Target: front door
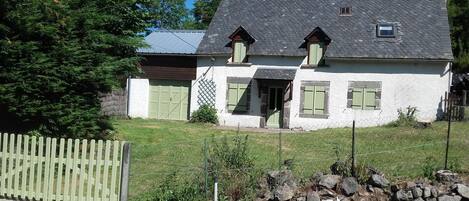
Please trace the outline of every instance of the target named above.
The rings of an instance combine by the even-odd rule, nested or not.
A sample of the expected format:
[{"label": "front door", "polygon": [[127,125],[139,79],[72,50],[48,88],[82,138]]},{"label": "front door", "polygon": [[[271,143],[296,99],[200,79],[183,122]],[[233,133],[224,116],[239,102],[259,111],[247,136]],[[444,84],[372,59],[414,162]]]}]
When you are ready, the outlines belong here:
[{"label": "front door", "polygon": [[269,93],[268,95],[269,99],[268,103],[267,120],[267,127],[276,128],[280,128],[282,127],[283,117],[283,88],[275,87],[271,87],[273,88],[269,88]]}]

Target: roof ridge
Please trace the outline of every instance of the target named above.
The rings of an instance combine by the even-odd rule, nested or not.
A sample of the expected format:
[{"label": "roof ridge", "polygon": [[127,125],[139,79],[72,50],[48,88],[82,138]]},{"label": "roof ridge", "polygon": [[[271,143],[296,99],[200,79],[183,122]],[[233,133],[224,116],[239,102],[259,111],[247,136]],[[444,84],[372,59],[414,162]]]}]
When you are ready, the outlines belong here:
[{"label": "roof ridge", "polygon": [[177,29],[159,29],[152,32],[161,32],[159,33],[165,32],[182,33],[204,33],[207,31],[205,30],[193,30]]}]

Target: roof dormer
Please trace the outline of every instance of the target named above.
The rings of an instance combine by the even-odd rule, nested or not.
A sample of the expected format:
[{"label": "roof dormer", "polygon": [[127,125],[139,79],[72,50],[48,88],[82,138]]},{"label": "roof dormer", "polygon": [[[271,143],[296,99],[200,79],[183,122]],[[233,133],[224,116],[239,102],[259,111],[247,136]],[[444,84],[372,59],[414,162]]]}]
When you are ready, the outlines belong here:
[{"label": "roof dormer", "polygon": [[247,63],[248,61],[247,53],[251,44],[255,42],[255,39],[241,26],[240,25],[229,37],[232,41],[231,40],[232,54],[232,58],[231,62],[240,64],[243,63]]},{"label": "roof dormer", "polygon": [[330,44],[331,40],[327,34],[320,28],[316,27],[313,31],[304,38],[306,47],[308,52],[307,61],[307,65],[310,66],[319,66],[324,64],[324,56],[328,45]]}]

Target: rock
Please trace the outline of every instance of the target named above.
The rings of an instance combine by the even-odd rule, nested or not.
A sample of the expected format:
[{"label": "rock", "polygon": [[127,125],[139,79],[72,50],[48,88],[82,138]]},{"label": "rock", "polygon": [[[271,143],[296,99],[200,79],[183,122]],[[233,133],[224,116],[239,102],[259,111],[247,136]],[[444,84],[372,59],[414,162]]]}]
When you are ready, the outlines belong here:
[{"label": "rock", "polygon": [[431,192],[431,188],[429,187],[424,187],[423,190],[423,196],[424,198],[428,198],[431,197],[432,193]]},{"label": "rock", "polygon": [[281,171],[272,171],[268,173],[267,177],[268,184],[271,191],[271,198],[276,200],[281,201],[291,200],[294,196],[297,191],[297,185],[292,173],[290,170],[283,170]]},{"label": "rock", "polygon": [[448,170],[440,170],[435,174],[437,181],[445,183],[450,182],[448,183],[455,182],[459,181],[459,177],[457,173],[454,173]]},{"label": "rock", "polygon": [[341,185],[341,189],[344,194],[345,195],[349,196],[355,194],[353,193],[357,192],[359,184],[358,184],[357,180],[353,177],[348,177],[344,179],[343,180]]},{"label": "rock", "polygon": [[369,180],[369,184],[373,185],[373,186],[381,188],[385,188],[385,187],[389,186],[389,181],[387,179],[380,175],[376,174],[375,174],[371,176]]},{"label": "rock", "polygon": [[460,196],[456,196],[444,195],[440,197],[438,197],[438,201],[459,201],[463,198]]},{"label": "rock", "polygon": [[406,188],[411,189],[416,187],[416,183],[412,182],[406,182]]},{"label": "rock", "polygon": [[401,190],[400,190],[396,192],[394,196],[395,200],[402,201],[406,201],[413,200],[413,196],[411,191]]},{"label": "rock", "polygon": [[453,190],[461,196],[466,199],[469,199],[469,187],[466,186],[462,184],[456,184],[454,189]]},{"label": "rock", "polygon": [[320,178],[319,185],[325,187],[329,189],[333,189],[339,182],[341,177],[337,175],[325,175]]},{"label": "rock", "polygon": [[423,198],[419,197],[419,198],[413,200],[416,201],[425,201]]},{"label": "rock", "polygon": [[306,201],[306,198],[304,197],[300,197],[296,198],[296,201]]},{"label": "rock", "polygon": [[437,201],[437,198],[427,198],[426,201]]},{"label": "rock", "polygon": [[422,189],[417,187],[416,187],[412,189],[412,193],[414,198],[417,198],[422,197],[423,193]]},{"label": "rock", "polygon": [[374,191],[374,189],[372,185],[366,185],[366,189],[370,192],[373,193]]},{"label": "rock", "polygon": [[310,191],[310,193],[309,191],[306,197],[306,201],[319,201],[321,200],[319,195],[318,193],[314,191]]},{"label": "rock", "polygon": [[439,193],[438,189],[435,187],[434,186],[431,190],[431,195],[434,197],[438,197]]}]

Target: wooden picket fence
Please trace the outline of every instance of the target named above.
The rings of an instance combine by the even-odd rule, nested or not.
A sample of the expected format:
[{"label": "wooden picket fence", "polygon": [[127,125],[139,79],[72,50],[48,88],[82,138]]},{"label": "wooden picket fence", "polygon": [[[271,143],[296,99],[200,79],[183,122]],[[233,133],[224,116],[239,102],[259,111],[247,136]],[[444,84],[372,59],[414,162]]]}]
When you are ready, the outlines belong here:
[{"label": "wooden picket fence", "polygon": [[14,200],[73,201],[86,201],[90,200],[101,201],[125,201],[127,197],[130,146],[127,142],[93,140],[63,139],[36,137],[31,137],[26,135],[0,134],[0,199]]}]

